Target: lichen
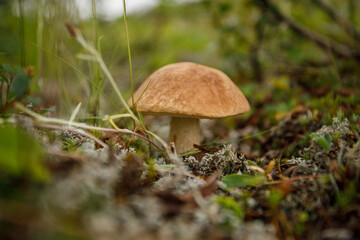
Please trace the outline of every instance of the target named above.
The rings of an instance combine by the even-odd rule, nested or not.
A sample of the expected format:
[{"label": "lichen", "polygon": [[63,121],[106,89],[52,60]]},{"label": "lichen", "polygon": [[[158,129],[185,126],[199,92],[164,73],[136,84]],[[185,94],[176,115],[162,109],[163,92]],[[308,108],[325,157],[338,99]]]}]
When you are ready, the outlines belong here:
[{"label": "lichen", "polygon": [[241,154],[238,156],[235,155],[231,148],[231,145],[226,145],[213,154],[207,153],[199,160],[193,156],[183,157],[183,161],[190,171],[197,175],[208,176],[219,170],[220,170],[227,174],[237,172],[243,164],[246,164],[245,158],[243,154]]}]

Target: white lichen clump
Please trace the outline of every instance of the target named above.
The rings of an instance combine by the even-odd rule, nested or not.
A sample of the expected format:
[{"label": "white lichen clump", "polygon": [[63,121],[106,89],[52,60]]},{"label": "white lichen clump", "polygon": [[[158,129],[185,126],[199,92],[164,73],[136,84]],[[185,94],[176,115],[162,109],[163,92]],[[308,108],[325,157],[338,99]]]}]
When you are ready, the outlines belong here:
[{"label": "white lichen clump", "polygon": [[349,135],[349,129],[350,123],[346,117],[343,121],[341,121],[336,117],[332,119],[333,121],[331,126],[324,126],[316,132],[315,133],[321,136],[323,136],[326,134],[333,135],[337,135],[339,134],[341,138],[345,138],[348,133]]},{"label": "white lichen clump", "polygon": [[[336,159],[339,161],[343,161],[343,152],[349,144],[347,137],[349,136],[350,132],[349,128],[350,124],[346,117],[342,122],[337,118],[333,118],[332,125],[328,126],[322,126],[320,129],[313,133],[314,138],[313,138],[310,146],[299,151],[300,155],[306,156],[306,159],[301,157],[294,158],[294,156],[286,162],[290,164],[295,164],[302,168],[304,171],[306,170],[311,172],[311,174],[315,174],[327,172],[332,160]],[[324,148],[319,142],[320,137],[323,142],[326,141],[328,142],[328,149]]]},{"label": "white lichen clump", "polygon": [[216,152],[212,154],[206,152],[200,161],[193,156],[184,157],[183,161],[188,168],[195,174],[205,176],[211,175],[213,173],[218,170],[222,170],[228,172],[226,173],[236,172],[243,162],[244,158],[244,154],[237,158],[234,153],[231,149],[231,145],[226,145]]}]

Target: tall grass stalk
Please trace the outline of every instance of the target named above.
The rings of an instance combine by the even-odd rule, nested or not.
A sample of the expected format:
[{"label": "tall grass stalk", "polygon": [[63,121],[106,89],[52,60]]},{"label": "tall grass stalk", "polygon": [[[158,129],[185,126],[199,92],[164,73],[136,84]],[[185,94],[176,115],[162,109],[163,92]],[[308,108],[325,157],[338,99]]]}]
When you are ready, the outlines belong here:
[{"label": "tall grass stalk", "polygon": [[133,108],[136,112],[136,107],[134,99],[134,94],[133,79],[132,68],[131,53],[130,42],[128,28],[127,22],[126,7],[126,2],[127,1],[123,0],[124,20],[126,37],[127,39],[127,46],[128,52],[129,66],[130,76],[131,92],[131,96]]},{"label": "tall grass stalk", "polygon": [[[129,34],[127,22],[126,5],[126,0],[123,0],[123,9],[124,13],[123,16],[124,18],[125,30],[127,42],[128,57],[129,63],[130,80],[131,90],[131,101],[134,111],[136,111],[136,104],[134,100],[134,90],[132,66],[131,55],[131,51]],[[177,159],[177,158],[171,151],[169,146],[164,140],[154,133],[146,129],[141,113],[137,111],[140,118],[140,122],[144,130],[147,134],[149,134],[159,141],[165,148],[167,153],[169,157],[173,159]]]},{"label": "tall grass stalk", "polygon": [[[93,115],[94,116],[98,116],[99,112],[100,98],[100,90],[101,88],[102,90],[104,81],[102,81],[101,76],[101,72],[100,67],[98,62],[95,62],[93,68],[95,72],[94,73],[94,81],[95,85],[92,86],[92,90],[89,103],[90,107],[90,111]],[[92,0],[92,12],[93,18],[92,18],[94,34],[95,44],[97,47],[98,52],[101,52],[100,45],[100,39],[98,36],[98,18],[96,0]],[[94,120],[95,125],[97,121],[98,120]]]},{"label": "tall grass stalk", "polygon": [[20,44],[20,63],[23,68],[25,67],[26,63],[25,64],[26,59],[25,50],[25,24],[24,13],[24,9],[23,0],[18,0],[19,10],[19,17],[20,15],[19,22],[19,26]]},{"label": "tall grass stalk", "polygon": [[[37,23],[37,33],[36,38],[37,43],[39,46],[43,46],[43,35],[44,17],[44,13],[43,0],[38,0],[38,4],[37,8],[38,10]],[[42,71],[43,56],[42,52],[40,48],[37,48],[37,69],[38,75],[42,77],[43,72]]]},{"label": "tall grass stalk", "polygon": [[[60,59],[58,59],[57,66],[57,78],[59,79],[59,83],[61,88],[62,96],[64,97],[64,101],[67,113],[71,111],[71,102],[70,98],[68,94],[68,89],[66,88],[64,79],[63,74],[63,67],[60,63]],[[57,49],[57,46],[56,47]]]},{"label": "tall grass stalk", "polygon": [[70,34],[72,34],[84,49],[87,50],[90,55],[87,57],[92,58],[96,60],[99,64],[102,70],[106,76],[110,83],[113,89],[123,105],[134,121],[138,124],[140,123],[139,119],[136,117],[123,97],[118,87],[109,70],[104,62],[102,57],[100,53],[94,48],[89,44],[86,41],[81,34],[77,31],[70,25],[68,24],[67,26],[69,30]]},{"label": "tall grass stalk", "polygon": [[81,101],[74,110],[69,120],[70,123],[72,123],[76,117],[79,111],[82,104],[81,105]]}]

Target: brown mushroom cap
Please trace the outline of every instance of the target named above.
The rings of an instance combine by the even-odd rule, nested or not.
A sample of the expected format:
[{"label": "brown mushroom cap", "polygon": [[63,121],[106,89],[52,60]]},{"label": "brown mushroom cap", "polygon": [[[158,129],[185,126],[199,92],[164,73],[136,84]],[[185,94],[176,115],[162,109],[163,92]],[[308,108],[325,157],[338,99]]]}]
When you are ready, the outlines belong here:
[{"label": "brown mushroom cap", "polygon": [[[150,76],[145,81],[134,94],[134,101],[138,101],[136,105],[137,110],[146,114],[159,115],[166,115],[182,117],[209,118],[220,118],[235,115],[249,111],[250,107],[247,100],[237,86],[231,80],[227,75],[220,71],[206,66],[189,62],[182,62],[164,66],[156,71]],[[131,98],[128,103],[132,105]],[[145,92],[144,91],[147,85],[148,86]]]}]

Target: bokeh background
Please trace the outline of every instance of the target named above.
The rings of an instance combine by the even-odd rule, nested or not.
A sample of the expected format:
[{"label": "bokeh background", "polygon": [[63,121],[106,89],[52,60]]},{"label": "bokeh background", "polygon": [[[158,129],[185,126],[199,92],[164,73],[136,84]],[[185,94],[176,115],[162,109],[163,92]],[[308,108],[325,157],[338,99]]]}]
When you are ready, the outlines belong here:
[{"label": "bokeh background", "polygon": [[[299,104],[313,104],[313,99],[326,96],[333,100],[338,96],[355,95],[350,90],[359,87],[360,32],[359,28],[360,18],[356,13],[360,11],[360,3],[356,0],[303,0],[299,1],[285,0],[225,0],[179,1],[172,0],[144,1],[127,1],[128,13],[128,22],[135,87],[139,86],[142,81],[158,68],[170,63],[182,61],[191,61],[217,68],[225,72],[243,91],[254,108],[267,109],[265,127],[271,126],[271,120],[292,109]],[[68,116],[79,102],[83,103],[82,116],[102,116],[123,111],[121,106],[97,64],[76,57],[85,51],[67,32],[64,22],[69,22],[79,29],[87,41],[101,51],[102,56],[125,96],[130,97],[129,66],[122,1],[96,0],[69,0],[65,1],[47,0],[0,0],[0,62],[23,67],[34,66],[34,76],[31,81],[30,93],[25,100],[41,108],[53,108],[55,116]],[[78,72],[75,68],[103,89],[111,101],[97,92],[96,88]],[[329,116],[336,114],[339,106],[333,105],[334,109],[329,108]]]}]

